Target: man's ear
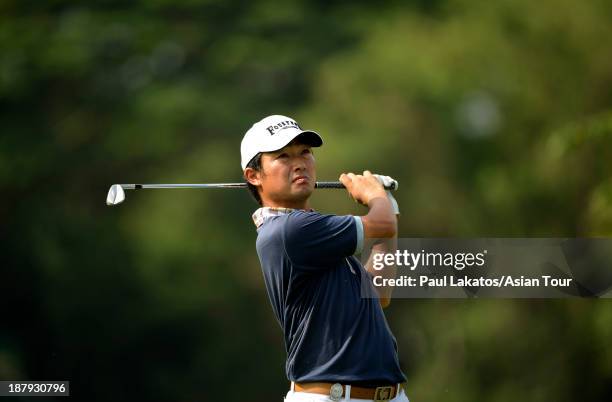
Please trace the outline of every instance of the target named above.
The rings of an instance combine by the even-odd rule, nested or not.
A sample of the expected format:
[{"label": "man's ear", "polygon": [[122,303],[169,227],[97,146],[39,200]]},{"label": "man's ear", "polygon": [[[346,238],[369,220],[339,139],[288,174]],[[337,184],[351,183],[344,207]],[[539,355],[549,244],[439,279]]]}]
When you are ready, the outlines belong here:
[{"label": "man's ear", "polygon": [[247,167],[244,172],[244,176],[247,181],[251,184],[255,186],[260,186],[261,184],[261,172],[252,168],[248,167]]}]

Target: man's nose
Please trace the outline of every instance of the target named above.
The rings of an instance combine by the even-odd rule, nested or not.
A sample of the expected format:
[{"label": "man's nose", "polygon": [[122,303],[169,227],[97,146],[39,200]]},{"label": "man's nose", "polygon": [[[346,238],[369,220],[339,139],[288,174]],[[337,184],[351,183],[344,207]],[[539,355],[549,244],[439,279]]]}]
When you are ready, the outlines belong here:
[{"label": "man's nose", "polygon": [[306,165],[305,161],[301,158],[297,157],[299,158],[295,158],[293,166],[294,171],[304,170],[306,169]]}]

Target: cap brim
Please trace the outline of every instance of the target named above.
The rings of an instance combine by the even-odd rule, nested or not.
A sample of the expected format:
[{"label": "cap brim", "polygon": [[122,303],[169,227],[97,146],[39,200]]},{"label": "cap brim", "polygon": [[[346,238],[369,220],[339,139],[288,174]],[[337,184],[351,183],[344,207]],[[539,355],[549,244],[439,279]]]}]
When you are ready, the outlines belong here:
[{"label": "cap brim", "polygon": [[313,147],[320,147],[323,143],[323,141],[319,134],[313,131],[307,130],[308,131],[303,131],[295,137],[294,138],[298,138],[305,143]]},{"label": "cap brim", "polygon": [[274,142],[267,147],[260,150],[260,152],[273,152],[277,151],[281,149],[287,145],[296,138],[301,137],[304,141],[307,144],[314,147],[320,147],[323,143],[322,139],[317,132],[309,130],[304,131],[290,132],[283,133],[282,135],[277,135]]}]

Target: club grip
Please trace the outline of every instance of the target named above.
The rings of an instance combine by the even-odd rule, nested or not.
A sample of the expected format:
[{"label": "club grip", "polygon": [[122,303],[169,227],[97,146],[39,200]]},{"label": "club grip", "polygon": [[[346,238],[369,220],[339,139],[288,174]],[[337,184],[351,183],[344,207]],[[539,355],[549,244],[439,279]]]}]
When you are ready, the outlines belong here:
[{"label": "club grip", "polygon": [[[326,189],[341,189],[346,187],[340,182],[338,181],[332,181],[334,182],[316,182],[315,188]],[[391,190],[393,191],[397,189],[397,182],[393,182],[391,186],[384,186],[386,190]]]},{"label": "club grip", "polygon": [[346,187],[340,182],[338,181],[334,182],[316,182],[316,183],[315,187],[325,189],[325,188],[330,189],[341,189]]}]

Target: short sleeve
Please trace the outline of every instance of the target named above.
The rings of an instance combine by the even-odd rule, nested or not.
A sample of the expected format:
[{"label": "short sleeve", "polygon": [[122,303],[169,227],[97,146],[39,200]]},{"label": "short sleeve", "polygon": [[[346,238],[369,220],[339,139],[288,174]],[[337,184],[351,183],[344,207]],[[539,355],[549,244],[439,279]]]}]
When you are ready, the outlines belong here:
[{"label": "short sleeve", "polygon": [[297,211],[288,215],[284,229],[284,243],[285,249],[292,263],[305,268],[322,269],[329,267],[345,257],[353,255],[357,250],[359,240],[357,223],[353,216],[324,215],[314,212]]},{"label": "short sleeve", "polygon": [[364,231],[363,224],[362,220],[360,216],[352,216],[355,220],[357,232],[357,243],[354,255],[359,255],[361,254],[363,250],[364,236]]}]

